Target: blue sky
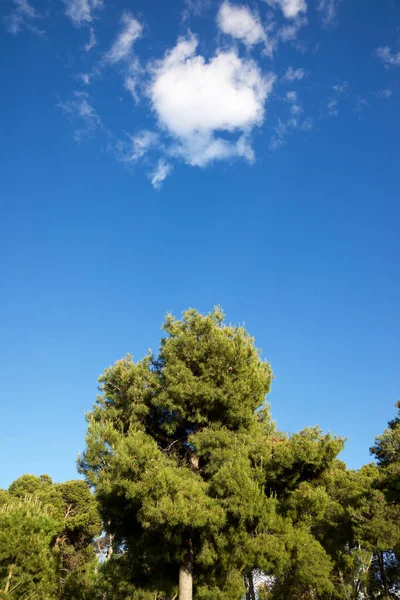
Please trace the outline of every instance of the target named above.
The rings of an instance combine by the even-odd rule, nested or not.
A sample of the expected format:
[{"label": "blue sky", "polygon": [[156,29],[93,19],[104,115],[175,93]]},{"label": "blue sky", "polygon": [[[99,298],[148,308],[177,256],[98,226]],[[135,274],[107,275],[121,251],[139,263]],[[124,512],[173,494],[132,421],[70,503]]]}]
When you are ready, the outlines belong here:
[{"label": "blue sky", "polygon": [[369,447],[395,413],[394,404],[399,397],[400,282],[399,271],[400,4],[392,0],[256,0],[245,2],[195,1],[8,0],[1,4],[1,195],[2,201],[0,362],[2,373],[1,488],[25,472],[50,474],[56,481],[76,477],[75,459],[84,446],[85,416],[95,399],[99,372],[129,351],[137,358],[158,347],[164,313],[194,307],[204,312],[221,303],[230,322],[245,323],[274,369],[275,378],[269,399],[279,427],[290,432],[318,423],[324,430],[349,437],[342,458],[354,469],[369,461]]}]

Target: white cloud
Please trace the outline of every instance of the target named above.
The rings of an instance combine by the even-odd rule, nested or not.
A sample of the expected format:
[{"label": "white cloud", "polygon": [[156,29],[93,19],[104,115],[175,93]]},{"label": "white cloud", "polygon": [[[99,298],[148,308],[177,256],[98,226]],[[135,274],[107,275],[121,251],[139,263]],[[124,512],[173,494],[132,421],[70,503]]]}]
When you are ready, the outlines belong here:
[{"label": "white cloud", "polygon": [[317,10],[321,13],[323,24],[326,26],[332,25],[335,23],[339,4],[340,0],[319,0],[317,6]]},{"label": "white cloud", "polygon": [[89,52],[97,43],[97,41],[94,30],[91,26],[90,28],[89,36],[89,40],[88,43],[84,45],[86,52]]},{"label": "white cloud", "polygon": [[286,97],[287,101],[292,103],[297,101],[297,92],[295,91],[290,91],[286,93]]},{"label": "white cloud", "polygon": [[236,144],[236,154],[251,163],[255,161],[255,154],[250,142],[247,138],[246,135],[242,135],[238,140]]},{"label": "white cloud", "polygon": [[299,30],[308,23],[307,18],[299,14],[296,18],[294,18],[285,25],[279,28],[277,32],[277,36],[281,41],[286,42],[293,41],[297,38]]},{"label": "white cloud", "polygon": [[139,96],[137,92],[138,83],[137,79],[133,76],[128,74],[125,78],[124,82],[124,86],[127,91],[129,91],[133,98],[136,103],[140,102],[139,101]]},{"label": "white cloud", "polygon": [[286,122],[286,123],[281,121],[281,119],[278,120],[278,125],[275,127],[274,134],[271,138],[269,144],[269,150],[275,150],[285,144],[285,139],[288,134],[290,134],[292,129],[296,129],[298,125],[297,119],[293,118]]},{"label": "white cloud", "polygon": [[[153,67],[153,78],[148,91],[154,111],[157,115],[160,126],[169,132],[177,141],[171,151],[175,156],[179,156],[192,165],[203,166],[214,160],[239,156],[250,157],[248,135],[254,126],[261,125],[265,117],[265,102],[272,89],[275,77],[271,74],[264,75],[254,61],[240,58],[235,50],[224,52],[220,51],[207,63],[202,55],[196,54],[198,42],[195,36],[192,35],[179,39],[177,45],[160,61]],[[225,131],[231,134],[229,139],[216,137],[216,133]],[[235,141],[231,138],[234,133],[240,133],[239,139]],[[241,134],[246,134],[246,145],[240,138]]]},{"label": "white cloud", "polygon": [[385,89],[384,89],[377,92],[376,95],[378,98],[382,98],[385,99],[390,98],[393,94],[393,90],[389,88]]},{"label": "white cloud", "polygon": [[266,35],[259,18],[259,16],[251,12],[249,8],[243,5],[234,5],[225,0],[220,7],[217,18],[219,28],[224,33],[242,41],[247,46],[251,46],[259,43],[266,42]]},{"label": "white cloud", "polygon": [[[71,99],[66,101],[59,101],[58,106],[75,126],[73,133],[73,139],[79,143],[83,141],[88,137],[99,136],[105,144],[104,147],[120,162],[128,167],[144,158],[149,151],[154,148],[163,150],[157,133],[146,130],[139,131],[134,135],[127,135],[127,139],[121,139],[105,126],[100,116],[92,104],[88,93],[81,91],[75,91]],[[159,180],[161,176],[161,170],[158,176]],[[170,171],[166,168],[166,175]]]},{"label": "white cloud", "polygon": [[286,137],[294,132],[294,131],[299,130],[304,132],[308,132],[312,130],[314,124],[312,118],[307,118],[302,121],[295,117],[291,117],[288,121],[284,122],[280,119],[278,119],[278,124],[274,129],[274,133],[270,140],[269,145],[270,151],[275,150],[282,146],[286,143]]},{"label": "white cloud", "polygon": [[130,92],[134,100],[138,104],[139,102],[139,97],[138,88],[142,87],[144,80],[143,76],[145,71],[142,67],[138,58],[134,57],[130,63],[129,67],[125,74],[124,85],[125,89]]},{"label": "white cloud", "polygon": [[141,37],[143,28],[141,24],[128,12],[125,12],[122,17],[121,21],[123,25],[122,30],[113,44],[110,50],[106,55],[106,59],[109,63],[113,64],[130,57],[134,42]]},{"label": "white cloud", "polygon": [[159,136],[154,132],[147,130],[143,130],[134,135],[130,136],[131,146],[130,150],[126,156],[126,160],[130,161],[135,162],[142,158],[148,153],[150,149],[158,145],[159,141]]},{"label": "white cloud", "polygon": [[396,53],[392,53],[391,48],[387,47],[381,47],[376,50],[376,54],[379,59],[387,66],[400,66],[400,51]]},{"label": "white cloud", "polygon": [[7,29],[11,34],[16,35],[23,29],[26,28],[39,35],[44,34],[44,31],[39,29],[32,24],[34,20],[40,17],[36,10],[31,6],[27,0],[13,0],[14,8],[12,12],[4,19]]},{"label": "white cloud", "polygon": [[166,178],[171,172],[173,167],[162,158],[160,158],[155,169],[149,174],[149,178],[154,188],[158,191],[161,187],[163,183]]},{"label": "white cloud", "polygon": [[211,6],[212,0],[185,0],[186,9],[184,11],[182,17],[183,21],[188,20],[192,14],[197,17],[200,16],[208,10]]},{"label": "white cloud", "polygon": [[339,115],[338,105],[339,107],[339,100],[343,100],[343,97],[347,96],[348,90],[348,82],[344,81],[336,83],[331,87],[335,94],[328,99],[327,106],[327,116],[333,117]]},{"label": "white cloud", "polygon": [[343,95],[347,93],[348,89],[348,82],[344,81],[342,82],[341,82],[332,86],[332,88],[336,93],[338,95]]},{"label": "white cloud", "polygon": [[98,129],[104,130],[102,122],[96,110],[89,102],[89,95],[85,92],[74,91],[74,99],[64,102],[59,102],[58,106],[62,109],[65,114],[74,120],[77,119],[80,124],[80,127],[74,131],[73,137],[75,141],[80,142],[83,138],[88,136],[95,132]]},{"label": "white cloud", "polygon": [[305,75],[305,70],[302,68],[294,69],[294,68],[290,66],[282,78],[283,81],[292,82],[297,80],[299,81],[303,79]]},{"label": "white cloud", "polygon": [[294,115],[299,115],[303,112],[303,108],[298,104],[297,103],[293,103],[291,107],[291,113]]},{"label": "white cloud", "polygon": [[286,101],[291,104],[290,110],[293,115],[300,115],[303,111],[303,109],[298,102],[298,98],[297,93],[296,91],[290,91],[286,93],[285,98]]},{"label": "white cloud", "polygon": [[81,73],[77,75],[77,79],[81,81],[84,85],[90,85],[92,76],[92,74],[88,73]]},{"label": "white cloud", "polygon": [[338,104],[338,100],[333,98],[328,101],[327,110],[328,108],[328,115],[331,116],[337,116],[338,114],[338,110],[337,108]]},{"label": "white cloud", "polygon": [[250,162],[254,162],[255,158],[255,154],[247,135],[242,134],[235,143],[225,139],[199,135],[194,136],[190,139],[181,144],[177,144],[171,147],[168,152],[170,156],[181,159],[193,166],[204,167],[211,162],[218,160],[225,160],[240,157]]},{"label": "white cloud", "polygon": [[89,23],[93,21],[93,11],[103,6],[103,0],[63,0],[66,5],[66,15],[72,20],[74,25],[78,27]]},{"label": "white cloud", "polygon": [[309,131],[313,130],[314,126],[314,120],[310,117],[308,117],[301,123],[300,128],[301,130],[305,132],[309,132]]},{"label": "white cloud", "polygon": [[301,13],[307,11],[307,5],[305,0],[265,0],[267,4],[274,7],[279,6],[283,13],[286,18],[295,18]]},{"label": "white cloud", "polygon": [[368,109],[369,105],[368,101],[364,98],[359,98],[354,109],[355,112],[363,112],[367,107]]}]

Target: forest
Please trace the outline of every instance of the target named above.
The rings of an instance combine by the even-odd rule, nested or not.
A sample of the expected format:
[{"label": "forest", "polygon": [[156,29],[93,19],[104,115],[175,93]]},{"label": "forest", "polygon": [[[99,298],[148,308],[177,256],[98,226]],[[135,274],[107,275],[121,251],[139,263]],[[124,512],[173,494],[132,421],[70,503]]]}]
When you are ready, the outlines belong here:
[{"label": "forest", "polygon": [[222,310],[217,307],[208,315],[189,309],[179,319],[166,315],[159,351],[135,362],[129,354],[105,370],[99,380],[99,396],[87,418],[86,448],[76,463],[81,478],[56,484],[49,475],[22,474],[5,490],[0,490],[0,599],[14,600],[326,600],[364,600],[400,598],[400,401],[386,427],[371,443],[371,462],[358,470],[349,470],[339,457],[346,440],[313,426],[293,434],[282,432],[272,418],[267,398],[273,378],[272,367],[261,355],[252,336],[243,328],[226,324]]}]

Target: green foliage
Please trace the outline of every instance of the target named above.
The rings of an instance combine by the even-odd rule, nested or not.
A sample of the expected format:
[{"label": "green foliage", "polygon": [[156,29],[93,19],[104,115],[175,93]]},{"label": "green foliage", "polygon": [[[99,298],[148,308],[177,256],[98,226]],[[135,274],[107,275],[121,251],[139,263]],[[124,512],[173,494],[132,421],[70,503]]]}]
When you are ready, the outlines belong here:
[{"label": "green foliage", "polygon": [[311,598],[316,598],[328,593],[332,595],[333,589],[331,575],[332,563],[321,545],[306,529],[296,528],[286,536],[285,543],[286,558],[284,566],[277,575],[275,584],[269,597],[274,600],[281,600]]},{"label": "green foliage", "polygon": [[278,496],[286,495],[295,489],[301,482],[315,479],[327,470],[343,447],[344,442],[343,438],[333,437],[329,434],[324,435],[318,427],[306,429],[289,437],[281,435],[271,436],[267,443],[268,461],[266,466],[269,492],[278,494]]},{"label": "green foliage", "polygon": [[287,510],[294,522],[302,522],[325,549],[332,561],[334,590],[331,598],[343,599],[354,598],[369,598],[369,594],[373,588],[375,596],[390,587],[387,571],[389,561],[400,538],[400,514],[397,508],[387,503],[381,488],[379,469],[374,465],[367,465],[358,471],[347,471],[343,463],[337,462],[313,483],[303,483],[292,493],[287,502]]},{"label": "green foliage", "polygon": [[14,498],[0,507],[0,583],[1,597],[17,600],[26,597],[47,600],[54,599],[57,588],[57,560],[51,549],[52,542],[57,530],[57,522],[39,502],[35,497],[27,496],[23,499]]},{"label": "green foliage", "polygon": [[41,506],[53,524],[53,536],[46,538],[46,543],[57,565],[57,598],[77,598],[77,589],[89,584],[96,568],[96,558],[92,540],[101,532],[101,522],[96,501],[85,481],[79,480],[70,481],[60,484],[55,484],[48,475],[36,476],[25,474],[10,485],[7,495],[11,502],[23,501],[28,495]]},{"label": "green foliage", "polygon": [[387,496],[398,504],[400,504],[400,400],[396,405],[398,412],[398,416],[389,422],[388,426],[382,434],[376,438],[375,445],[371,448],[371,452],[377,457],[378,464],[382,471],[383,481]]},{"label": "green foliage", "polygon": [[25,474],[13,482],[10,486],[8,490],[10,495],[16,498],[23,498],[27,495],[33,495],[38,493],[41,489],[43,485],[42,480],[38,477],[29,474]]},{"label": "green foliage", "polygon": [[[391,539],[393,544],[381,544],[382,548],[381,552],[374,557],[370,587],[373,591],[383,587],[390,591],[399,594],[400,586],[400,402],[397,402],[398,416],[389,422],[383,434],[377,437],[371,451],[377,457],[379,474],[376,478],[375,487],[385,495],[387,508],[385,511],[381,504],[381,522],[386,521],[381,530],[386,533],[386,538]],[[388,531],[392,525],[391,535]],[[382,538],[382,532],[378,536]]]},{"label": "green foliage", "polygon": [[6,490],[0,489],[0,507],[9,502],[10,498],[8,493]]},{"label": "green foliage", "polygon": [[105,562],[100,565],[96,580],[92,588],[91,593],[90,600],[169,600],[164,594],[152,591],[152,592],[136,587],[130,582],[131,576],[130,572],[131,568],[128,555],[121,554],[117,556],[113,555],[111,559]]}]

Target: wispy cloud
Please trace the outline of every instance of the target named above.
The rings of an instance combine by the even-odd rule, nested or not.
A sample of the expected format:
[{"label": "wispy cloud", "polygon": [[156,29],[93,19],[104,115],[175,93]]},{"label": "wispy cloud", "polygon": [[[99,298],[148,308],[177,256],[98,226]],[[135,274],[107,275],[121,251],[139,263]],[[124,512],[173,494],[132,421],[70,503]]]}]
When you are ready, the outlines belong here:
[{"label": "wispy cloud", "polygon": [[332,93],[327,102],[325,114],[320,115],[322,116],[335,117],[339,115],[339,102],[343,100],[348,94],[348,90],[349,86],[347,81],[339,81],[339,82],[331,86]]},{"label": "wispy cloud", "polygon": [[124,85],[125,89],[129,91],[136,104],[140,103],[139,102],[139,91],[145,84],[145,78],[147,74],[146,70],[142,67],[138,58],[133,56],[125,72]]},{"label": "wispy cloud", "polygon": [[160,158],[155,169],[149,173],[149,178],[154,188],[158,191],[161,187],[164,181],[173,169],[172,165],[168,163],[162,158]]},{"label": "wispy cloud", "polygon": [[297,17],[301,13],[305,13],[307,9],[307,5],[305,0],[265,0],[266,3],[272,7],[280,7],[285,17],[292,19]]},{"label": "wispy cloud", "polygon": [[365,109],[369,107],[369,105],[368,101],[364,98],[361,98],[357,99],[356,105],[353,111],[359,113],[364,111]]},{"label": "wispy cloud", "polygon": [[97,45],[97,41],[95,33],[93,27],[90,27],[89,36],[89,41],[85,44],[84,49],[85,47],[86,52],[89,52],[93,47]]},{"label": "wispy cloud", "polygon": [[332,98],[328,100],[327,106],[327,110],[328,116],[336,116],[339,114],[338,109],[338,101],[336,98]]},{"label": "wispy cloud", "polygon": [[[58,102],[58,106],[74,126],[73,139],[79,144],[88,138],[97,137],[103,141],[105,149],[128,169],[139,162],[147,163],[146,157],[150,150],[158,149],[161,153],[164,149],[157,132],[142,130],[134,134],[125,134],[123,138],[116,134],[106,126],[94,106],[88,92],[74,91],[71,99]],[[161,166],[156,181],[160,183],[166,177],[170,170],[166,168],[164,177],[162,178]]]},{"label": "wispy cloud", "polygon": [[159,146],[159,135],[152,131],[146,130],[142,130],[135,134],[129,136],[131,144],[130,150],[127,151],[126,156],[126,161],[136,162],[141,159],[153,148]]},{"label": "wispy cloud", "polygon": [[289,120],[285,121],[278,119],[278,122],[274,129],[274,132],[270,140],[269,145],[269,150],[273,151],[278,149],[286,143],[286,138],[297,130],[307,132],[312,130],[314,125],[312,118],[307,118],[303,120],[300,120],[296,117],[291,117]]},{"label": "wispy cloud", "polygon": [[297,101],[297,92],[295,91],[291,91],[287,92],[285,97],[288,102],[292,103]]},{"label": "wispy cloud", "polygon": [[390,48],[387,46],[378,48],[375,52],[376,56],[384,63],[386,67],[395,66],[400,66],[400,50],[396,53],[392,52]]},{"label": "wispy cloud", "polygon": [[269,41],[262,25],[259,15],[253,12],[247,7],[243,5],[234,5],[225,0],[220,7],[217,17],[217,22],[219,27],[222,32],[233,37],[241,41],[248,47],[252,46],[256,44],[264,43],[269,54],[272,54],[272,45]]},{"label": "wispy cloud", "polygon": [[66,14],[72,21],[75,26],[79,27],[83,25],[86,25],[92,22],[94,18],[93,14],[95,10],[101,8],[103,5],[103,0],[63,0],[66,6]]},{"label": "wispy cloud", "polygon": [[137,89],[140,84],[135,76],[128,74],[125,78],[124,82],[124,86],[126,90],[130,93],[135,102],[138,103],[139,101],[139,95],[137,91]]},{"label": "wispy cloud", "polygon": [[393,96],[393,90],[389,88],[385,88],[387,89],[379,90],[376,94],[376,96],[379,98],[383,99],[387,99]]},{"label": "wispy cloud", "polygon": [[307,18],[303,15],[299,15],[280,27],[276,33],[277,40],[284,42],[292,42],[297,39],[299,31],[303,27],[308,24]]},{"label": "wispy cloud", "polygon": [[90,85],[92,77],[92,73],[79,73],[76,77],[76,79],[85,85]]},{"label": "wispy cloud", "polygon": [[293,67],[289,66],[286,72],[282,77],[282,81],[289,82],[299,81],[303,79],[305,77],[306,73],[304,69],[303,68],[299,68],[295,69]]},{"label": "wispy cloud", "polygon": [[204,13],[210,8],[212,4],[212,0],[184,0],[185,4],[185,9],[182,16],[184,22],[192,16],[198,17]]},{"label": "wispy cloud", "polygon": [[318,0],[317,6],[317,10],[320,12],[323,23],[326,26],[331,26],[335,24],[337,18],[338,8],[341,0]]},{"label": "wispy cloud", "polygon": [[346,94],[348,90],[348,83],[347,81],[343,81],[333,85],[332,88],[336,94],[340,96]]},{"label": "wispy cloud", "polygon": [[296,123],[295,119],[292,119],[284,124],[279,118],[277,126],[274,129],[274,133],[270,140],[269,145],[269,150],[273,151],[285,144],[285,138],[293,124]]},{"label": "wispy cloud", "polygon": [[[198,42],[196,36],[190,35],[185,38],[180,38],[176,46],[170,51],[153,68],[153,78],[149,90],[149,95],[160,126],[165,131],[176,141],[172,152],[190,165],[204,166],[210,162],[240,156],[249,158],[248,143],[244,146],[241,136],[245,135],[247,140],[252,128],[263,123],[265,116],[265,102],[272,89],[275,78],[273,74],[264,74],[253,60],[240,58],[235,50],[227,52],[219,51],[208,63],[197,51]],[[220,136],[223,131],[231,134],[229,139]],[[231,137],[235,132],[239,137],[235,142]]]},{"label": "wispy cloud", "polygon": [[9,33],[16,35],[24,29],[27,29],[38,35],[43,35],[45,32],[37,27],[34,23],[41,16],[31,4],[29,4],[28,0],[13,0],[14,7],[11,13],[4,18],[5,25]]},{"label": "wispy cloud", "polygon": [[125,12],[122,16],[121,21],[122,25],[122,29],[113,44],[110,50],[105,57],[107,62],[114,64],[123,60],[129,59],[131,56],[133,46],[135,41],[142,36],[143,27],[129,12]]},{"label": "wispy cloud", "polygon": [[296,91],[292,90],[287,92],[284,98],[286,102],[287,102],[291,105],[290,108],[292,114],[294,115],[298,115],[302,113],[303,109],[298,101],[298,95]]},{"label": "wispy cloud", "polygon": [[105,131],[102,121],[96,110],[89,101],[89,96],[86,92],[74,91],[72,99],[64,102],[60,101],[58,104],[59,108],[73,121],[79,123],[78,128],[74,130],[73,137],[75,141],[80,142],[86,137],[90,136],[97,130]]}]

